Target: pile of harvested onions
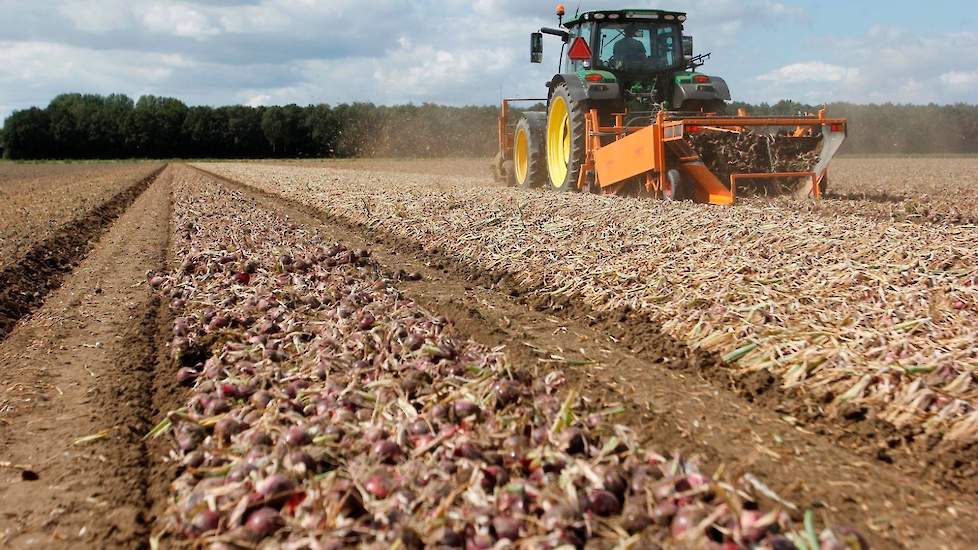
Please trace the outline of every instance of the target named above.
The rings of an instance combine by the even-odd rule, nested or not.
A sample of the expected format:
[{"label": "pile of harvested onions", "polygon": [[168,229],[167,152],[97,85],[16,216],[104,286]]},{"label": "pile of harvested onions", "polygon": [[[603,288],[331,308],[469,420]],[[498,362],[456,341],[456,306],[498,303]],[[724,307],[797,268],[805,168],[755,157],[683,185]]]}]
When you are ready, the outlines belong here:
[{"label": "pile of harvested onions", "polygon": [[832,408],[863,406],[888,422],[954,444],[978,441],[978,329],[978,227],[902,224],[856,216],[807,212],[760,201],[728,208],[481,187],[474,180],[246,164],[216,164],[203,167],[273,193],[278,193],[363,225],[409,239],[488,271],[502,271],[543,294],[569,296],[600,310],[631,309],[660,322],[665,333],[689,345],[718,353],[738,372],[771,371],[786,388],[801,388]]},{"label": "pile of harvested onions", "polygon": [[149,283],[167,298],[176,313],[172,354],[185,365],[178,380],[191,389],[186,407],[172,413],[150,433],[155,437],[171,437],[181,473],[172,486],[172,504],[153,535],[156,544],[187,542],[216,549],[262,547],[301,548],[416,548],[427,547],[503,548],[512,542],[530,548],[615,546],[642,547],[862,548],[861,536],[846,529],[816,531],[810,514],[798,530],[770,492],[756,481],[714,479],[685,459],[641,447],[628,429],[610,422],[615,410],[595,410],[564,387],[560,372],[533,372],[509,363],[501,352],[453,335],[445,319],[434,317],[400,294],[371,263],[369,252],[324,242],[315,232],[262,209],[189,170],[175,177],[173,242],[181,265],[172,273],[154,275]]}]

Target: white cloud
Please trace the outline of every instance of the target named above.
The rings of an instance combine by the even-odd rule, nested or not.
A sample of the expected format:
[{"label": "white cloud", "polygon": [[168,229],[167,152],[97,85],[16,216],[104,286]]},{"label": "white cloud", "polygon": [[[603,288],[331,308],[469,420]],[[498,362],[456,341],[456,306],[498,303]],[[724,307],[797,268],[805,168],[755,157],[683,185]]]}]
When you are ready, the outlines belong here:
[{"label": "white cloud", "polygon": [[143,23],[148,30],[155,32],[174,35],[180,37],[202,39],[221,34],[221,29],[211,23],[209,19],[205,14],[190,6],[174,3],[170,4],[154,5],[149,7],[142,16]]},{"label": "white cloud", "polygon": [[104,93],[111,93],[121,88],[130,89],[135,86],[151,90],[171,77],[181,66],[186,67],[186,61],[178,56],[155,54],[130,53],[121,59],[116,56],[116,52],[91,50],[45,42],[0,42],[0,48],[5,54],[5,62],[0,65],[0,89],[9,89],[16,85],[25,84],[36,89],[51,89],[59,92],[82,90],[92,90]]},{"label": "white cloud", "polygon": [[941,82],[948,86],[957,87],[971,87],[978,86],[978,71],[962,71],[956,70],[944,73],[940,75]]},{"label": "white cloud", "polygon": [[250,97],[245,101],[245,105],[252,107],[257,107],[267,105],[272,101],[273,97],[268,94],[258,94]]},{"label": "white cloud", "polygon": [[95,9],[88,0],[67,0],[58,7],[57,12],[73,23],[74,27],[82,31],[90,33],[102,33],[126,28],[131,22],[131,15],[128,4],[125,0],[107,0]]},{"label": "white cloud", "polygon": [[762,72],[754,81],[764,85],[746,99],[772,101],[788,98],[814,103],[834,101],[847,101],[861,103],[933,103],[978,102],[978,34],[971,32],[947,32],[935,34],[921,34],[905,28],[875,25],[868,28],[864,34],[843,37],[817,36],[818,43],[825,45],[819,53],[822,61],[794,63]]},{"label": "white cloud", "polygon": [[788,65],[757,77],[758,80],[765,81],[790,83],[805,82],[835,82],[855,80],[859,77],[859,68],[847,67],[820,62],[802,62]]}]

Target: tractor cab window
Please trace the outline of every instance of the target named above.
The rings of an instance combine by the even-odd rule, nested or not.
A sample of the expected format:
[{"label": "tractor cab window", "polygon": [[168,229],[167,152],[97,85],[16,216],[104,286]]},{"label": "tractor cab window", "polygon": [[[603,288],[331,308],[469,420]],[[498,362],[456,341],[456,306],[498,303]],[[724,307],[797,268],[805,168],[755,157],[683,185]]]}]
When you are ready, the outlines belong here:
[{"label": "tractor cab window", "polygon": [[601,26],[598,35],[599,44],[597,61],[601,68],[616,71],[635,73],[655,72],[675,68],[681,58],[681,34],[678,26],[673,24],[662,24],[651,22],[627,22],[605,24]]},{"label": "tractor cab window", "polygon": [[[590,46],[591,38],[591,32],[592,28],[590,23],[583,23],[569,29],[570,37],[567,44],[564,49],[568,54],[569,45],[574,43],[574,40],[578,37],[583,37],[588,43]],[[584,66],[581,60],[572,60],[567,58],[566,72],[576,72],[585,67]]]}]

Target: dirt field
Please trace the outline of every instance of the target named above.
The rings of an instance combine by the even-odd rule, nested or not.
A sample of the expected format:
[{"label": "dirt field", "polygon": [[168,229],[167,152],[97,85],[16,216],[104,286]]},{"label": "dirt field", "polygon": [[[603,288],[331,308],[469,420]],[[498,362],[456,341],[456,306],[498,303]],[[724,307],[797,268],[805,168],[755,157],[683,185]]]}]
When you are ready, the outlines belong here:
[{"label": "dirt field", "polygon": [[[922,200],[922,188],[937,194],[948,176],[962,181],[952,192],[968,198],[978,161],[842,160],[833,171],[833,188],[846,195],[814,206],[785,201],[724,209],[500,189],[487,180],[487,161],[371,161],[308,163],[175,165],[148,179],[155,167],[120,167],[85,194],[119,198],[72,258],[78,265],[37,289],[0,344],[0,446],[0,545],[45,548],[173,546],[250,547],[261,541],[378,546],[460,543],[483,548],[515,535],[537,545],[716,547],[724,540],[736,546],[852,542],[851,526],[877,548],[968,548],[978,531],[975,404],[976,231],[964,218],[897,216],[882,208]],[[951,201],[929,201],[935,212],[953,207]],[[0,183],[3,190],[27,177],[21,173]],[[42,209],[22,220],[43,220]]]},{"label": "dirt field", "polygon": [[133,200],[145,187],[151,175],[159,171],[162,166],[151,164],[127,165],[116,164],[102,165],[77,164],[55,165],[4,165],[0,166],[0,337],[6,334],[15,321],[38,304],[42,295],[59,284],[61,279],[89,249],[92,242]]}]

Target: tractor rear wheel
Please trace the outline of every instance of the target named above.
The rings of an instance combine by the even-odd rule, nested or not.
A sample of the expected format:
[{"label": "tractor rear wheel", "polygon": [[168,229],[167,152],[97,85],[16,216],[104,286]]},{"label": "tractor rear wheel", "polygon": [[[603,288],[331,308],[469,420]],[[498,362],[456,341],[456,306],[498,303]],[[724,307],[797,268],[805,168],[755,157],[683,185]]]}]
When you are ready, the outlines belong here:
[{"label": "tractor rear wheel", "polygon": [[566,84],[561,83],[555,86],[549,102],[547,121],[547,166],[551,188],[558,191],[572,191],[577,190],[579,176],[585,157],[586,133],[586,125],[585,121],[586,105],[573,99]]},{"label": "tractor rear wheel", "polygon": [[544,113],[528,112],[523,114],[515,129],[514,138],[512,177],[513,184],[523,188],[540,188],[546,179],[544,135],[546,122]]}]

